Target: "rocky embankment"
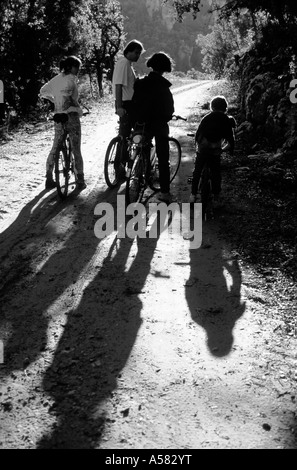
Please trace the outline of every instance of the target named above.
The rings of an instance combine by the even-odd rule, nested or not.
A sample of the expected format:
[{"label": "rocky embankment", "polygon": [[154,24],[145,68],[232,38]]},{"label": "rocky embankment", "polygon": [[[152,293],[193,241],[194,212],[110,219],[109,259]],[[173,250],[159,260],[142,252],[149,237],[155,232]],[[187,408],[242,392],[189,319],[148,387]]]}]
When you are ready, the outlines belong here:
[{"label": "rocky embankment", "polygon": [[286,37],[279,34],[283,41],[283,45],[280,44],[280,38],[271,37],[268,32],[257,47],[249,51],[237,60],[236,77],[240,84],[239,89],[239,104],[240,112],[237,136],[249,153],[247,164],[251,160],[259,162],[257,171],[261,173],[264,183],[276,185],[286,190],[296,191],[297,187],[297,103],[292,102],[292,80],[297,77],[297,62],[293,47],[286,47]]}]

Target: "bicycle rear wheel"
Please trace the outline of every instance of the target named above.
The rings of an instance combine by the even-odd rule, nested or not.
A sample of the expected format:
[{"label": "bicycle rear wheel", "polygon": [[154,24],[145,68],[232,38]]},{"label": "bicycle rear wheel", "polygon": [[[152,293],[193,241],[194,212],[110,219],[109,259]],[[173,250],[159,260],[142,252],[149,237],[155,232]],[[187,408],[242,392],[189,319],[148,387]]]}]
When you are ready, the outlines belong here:
[{"label": "bicycle rear wheel", "polygon": [[69,180],[69,176],[70,156],[68,150],[65,145],[59,152],[55,159],[55,177],[57,186],[57,190],[58,194],[61,198],[61,199],[65,199],[68,193]]},{"label": "bicycle rear wheel", "polygon": [[112,139],[109,144],[106,151],[105,157],[104,168],[104,172],[105,180],[107,184],[110,188],[114,188],[120,184],[123,179],[124,169],[123,165],[121,164],[122,160],[122,153],[123,147],[122,145],[123,141],[121,136],[117,136]]},{"label": "bicycle rear wheel", "polygon": [[[181,160],[181,147],[179,141],[172,137],[169,137],[169,156],[170,178],[170,184],[174,180],[179,168]],[[151,189],[156,191],[160,191],[158,161],[157,157],[155,153],[156,152],[155,147],[153,147],[151,156],[152,166],[152,175],[150,185]]]},{"label": "bicycle rear wheel", "polygon": [[126,204],[128,204],[136,202],[140,202],[145,188],[145,181],[143,160],[140,153],[135,157],[134,161],[129,164],[129,170],[130,174],[127,180],[126,185]]}]

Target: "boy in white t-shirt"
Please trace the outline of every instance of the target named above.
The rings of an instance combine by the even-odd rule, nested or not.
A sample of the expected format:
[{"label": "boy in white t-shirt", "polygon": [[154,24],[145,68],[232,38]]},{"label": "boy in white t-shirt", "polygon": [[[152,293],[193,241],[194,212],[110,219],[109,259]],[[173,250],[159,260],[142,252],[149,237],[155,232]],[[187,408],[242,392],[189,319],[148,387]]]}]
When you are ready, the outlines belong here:
[{"label": "boy in white t-shirt", "polygon": [[120,58],[117,62],[113,73],[112,84],[115,101],[115,111],[120,119],[120,125],[119,134],[123,136],[125,143],[125,138],[129,136],[134,123],[132,119],[132,99],[134,91],[134,85],[136,78],[136,74],[132,67],[132,62],[137,62],[140,56],[145,51],[142,43],[134,39],[127,44],[123,52],[124,56]]}]

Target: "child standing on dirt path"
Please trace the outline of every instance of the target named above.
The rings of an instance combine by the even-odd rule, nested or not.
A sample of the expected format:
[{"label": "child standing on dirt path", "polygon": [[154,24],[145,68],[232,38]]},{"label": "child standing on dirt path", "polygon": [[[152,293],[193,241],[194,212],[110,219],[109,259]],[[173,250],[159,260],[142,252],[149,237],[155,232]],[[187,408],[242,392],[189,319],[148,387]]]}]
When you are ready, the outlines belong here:
[{"label": "child standing on dirt path", "polygon": [[198,127],[195,138],[197,151],[196,155],[195,166],[193,173],[192,186],[189,203],[200,202],[200,195],[198,195],[198,186],[202,170],[207,160],[210,167],[212,182],[212,190],[214,197],[214,204],[218,206],[220,202],[221,182],[221,170],[220,163],[224,139],[229,145],[223,149],[228,149],[230,154],[233,155],[235,142],[234,133],[236,123],[235,119],[227,114],[228,104],[225,96],[216,96],[211,100],[210,107],[210,112],[203,117]]},{"label": "child standing on dirt path", "polygon": [[145,123],[145,128],[150,138],[155,137],[157,158],[158,158],[160,186],[161,191],[158,197],[160,201],[168,203],[173,202],[172,195],[170,191],[169,143],[168,139],[169,135],[169,127],[168,123],[172,118],[174,111],[174,100],[170,88],[172,84],[163,75],[167,72],[171,72],[172,68],[172,60],[168,54],[161,51],[154,54],[148,59],[146,65],[153,70],[146,76],[136,81],[134,86],[133,105],[134,121],[140,123]]},{"label": "child standing on dirt path", "polygon": [[81,64],[81,60],[74,56],[69,56],[60,61],[60,73],[44,85],[40,91],[40,97],[50,100],[55,106],[54,112],[55,132],[53,145],[46,162],[46,179],[45,188],[50,189],[56,187],[56,183],[53,179],[53,173],[55,157],[60,150],[66,132],[70,133],[69,134],[77,172],[77,189],[84,189],[86,186],[84,179],[84,175],[83,160],[81,152],[81,127],[80,118],[83,114],[78,102],[78,96],[77,77]]},{"label": "child standing on dirt path", "polygon": [[134,92],[134,84],[136,80],[136,74],[132,66],[132,64],[137,62],[144,51],[144,45],[139,41],[134,39],[125,46],[123,53],[123,56],[119,58],[115,65],[112,80],[112,85],[115,102],[115,113],[119,116],[120,122],[119,134],[123,137],[125,160],[128,160],[128,152],[126,143],[126,139],[130,134],[134,123],[132,117],[132,99]]}]

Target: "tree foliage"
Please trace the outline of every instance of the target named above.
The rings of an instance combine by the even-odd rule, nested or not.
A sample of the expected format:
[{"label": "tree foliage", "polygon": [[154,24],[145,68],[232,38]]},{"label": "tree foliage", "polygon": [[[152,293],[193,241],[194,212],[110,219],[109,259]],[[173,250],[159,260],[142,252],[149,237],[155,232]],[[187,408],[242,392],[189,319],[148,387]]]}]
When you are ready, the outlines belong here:
[{"label": "tree foliage", "polygon": [[[296,0],[249,0],[228,0],[224,1],[216,0],[212,0],[212,7],[220,11],[223,16],[228,16],[239,12],[243,9],[247,9],[252,12],[256,13],[259,12],[265,12],[274,20],[281,22],[290,21],[294,21],[297,16],[297,4]],[[196,16],[199,12],[203,3],[202,0],[163,0],[165,3],[172,3],[180,20],[186,12],[190,12]]]},{"label": "tree foliage", "polygon": [[[259,47],[259,43],[263,44],[269,41],[277,45],[281,36],[283,39],[283,32],[286,38],[296,23],[297,13],[297,4],[296,0],[285,0],[281,2],[278,0],[258,0],[257,2],[253,0],[210,0],[209,4],[213,12],[216,12],[218,16],[215,22],[211,27],[211,32],[207,34],[198,34],[197,43],[201,47],[203,58],[202,64],[204,69],[209,72],[213,72],[218,76],[222,75],[236,54],[240,55],[255,44]],[[183,19],[186,12],[190,12],[197,16],[202,7],[202,1],[180,0],[164,0],[165,3],[171,3],[175,8],[178,18]],[[281,33],[274,29],[281,27]]]},{"label": "tree foliage", "polygon": [[196,18],[202,6],[202,0],[163,0],[164,3],[168,3],[172,4],[176,12],[178,21],[181,21],[186,13],[192,13],[193,17]]},{"label": "tree foliage", "polygon": [[99,85],[102,90],[102,73],[105,68],[111,70],[115,54],[119,51],[123,38],[123,23],[120,11],[119,1],[113,0],[2,0],[0,6],[1,21],[0,26],[0,78],[4,83],[6,104],[11,108],[24,113],[37,103],[40,86],[57,72],[57,66],[63,55],[76,54],[80,56],[87,71],[94,67],[96,71]]},{"label": "tree foliage", "polygon": [[123,20],[119,3],[114,1],[109,0],[101,4],[96,0],[88,0],[83,2],[80,8],[80,13],[77,17],[76,24],[73,24],[74,33],[73,34],[76,39],[77,47],[80,52],[85,58],[86,69],[89,73],[96,72],[100,95],[103,96],[103,77],[105,73],[107,78],[111,79],[114,67],[115,59],[125,39]]},{"label": "tree foliage", "polygon": [[39,76],[43,74],[44,70],[49,64],[47,55],[42,55],[42,48],[47,42],[47,37],[46,32],[43,27],[44,6],[42,1],[35,1],[16,0],[3,2],[1,6],[2,20],[0,28],[0,62],[1,78],[4,82],[6,101],[15,108],[25,109],[28,105],[30,101],[30,96],[36,92]]},{"label": "tree foliage", "polygon": [[200,51],[196,46],[195,42],[198,32],[207,34],[208,30],[208,25],[212,23],[212,16],[209,12],[209,6],[207,3],[202,7],[198,16],[195,20],[190,13],[185,13],[182,22],[177,21],[173,8],[163,8],[162,0],[150,3],[145,0],[121,0],[122,9],[124,17],[124,26],[128,40],[135,38],[143,42],[146,52],[135,65],[138,73],[142,74],[149,72],[145,66],[145,62],[148,56],[159,50],[163,50],[171,56],[175,63],[175,70],[185,72],[193,68],[197,69],[201,69],[201,63],[202,59]]},{"label": "tree foliage", "polygon": [[239,13],[241,10],[246,8],[250,11],[254,13],[263,12],[267,13],[271,20],[275,20],[281,23],[294,21],[297,16],[297,2],[294,0],[259,0],[256,2],[253,0],[229,0],[221,9],[224,15],[229,16],[234,13]]},{"label": "tree foliage", "polygon": [[215,76],[219,78],[225,74],[227,69],[234,63],[234,57],[243,53],[250,48],[253,43],[255,35],[252,19],[248,12],[238,17],[234,15],[227,19],[222,19],[216,22],[210,27],[211,31],[208,35],[199,34],[197,37],[197,43],[201,48],[203,56],[202,66],[206,72],[215,74]]}]

